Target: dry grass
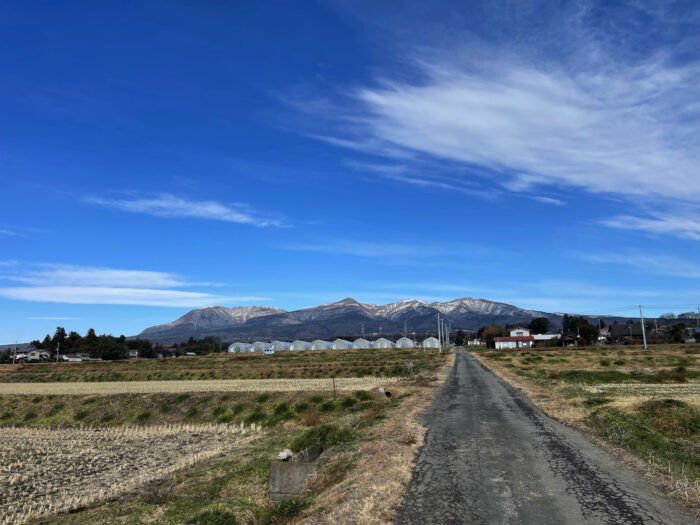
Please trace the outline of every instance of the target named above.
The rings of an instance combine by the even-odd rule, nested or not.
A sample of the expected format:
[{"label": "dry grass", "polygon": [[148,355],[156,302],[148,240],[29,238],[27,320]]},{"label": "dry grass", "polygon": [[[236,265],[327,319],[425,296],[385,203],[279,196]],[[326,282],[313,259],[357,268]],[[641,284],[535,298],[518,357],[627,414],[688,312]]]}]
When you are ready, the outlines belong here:
[{"label": "dry grass", "polygon": [[117,430],[95,429],[88,430],[74,429],[65,430],[0,428],[0,495],[0,523],[9,524],[23,523],[39,517],[81,508],[98,501],[111,499],[206,459],[222,455],[258,437],[258,430],[254,427],[215,425],[173,425],[160,427],[123,427]]},{"label": "dry grass", "polygon": [[[397,396],[408,395],[401,403],[400,409],[391,412],[388,418],[372,427],[357,451],[359,459],[357,466],[344,480],[316,498],[313,507],[302,516],[299,523],[334,524],[381,524],[392,523],[396,512],[403,499],[405,489],[411,479],[417,453],[423,444],[427,429],[418,421],[418,416],[432,401],[436,387],[444,381],[449,368],[454,363],[454,355],[450,354],[447,365],[438,373],[438,380],[426,386],[401,387],[392,392]],[[319,509],[327,509],[320,516],[316,514]]]},{"label": "dry grass", "polygon": [[[189,381],[133,381],[97,382],[13,383],[0,383],[0,395],[94,395],[177,393],[215,392],[256,392],[333,391],[334,387],[332,379],[257,379],[255,380],[211,380]],[[381,385],[394,383],[403,379],[398,377],[357,377],[335,378],[335,390],[348,391],[372,389]]]}]

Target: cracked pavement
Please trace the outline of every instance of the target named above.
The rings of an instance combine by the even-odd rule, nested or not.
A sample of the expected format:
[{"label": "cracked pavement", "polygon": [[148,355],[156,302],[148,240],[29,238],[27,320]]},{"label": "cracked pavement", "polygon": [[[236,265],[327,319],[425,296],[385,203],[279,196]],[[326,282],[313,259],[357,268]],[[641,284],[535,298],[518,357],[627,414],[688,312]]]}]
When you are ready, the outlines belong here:
[{"label": "cracked pavement", "polygon": [[686,515],[672,502],[654,493],[654,489],[635,473],[625,468],[609,454],[587,441],[581,433],[552,419],[535,407],[523,393],[504,382],[468,353],[458,349],[454,366],[423,417],[428,429],[425,443],[419,454],[413,476],[396,520],[397,524],[608,524],[686,524],[698,522]]}]

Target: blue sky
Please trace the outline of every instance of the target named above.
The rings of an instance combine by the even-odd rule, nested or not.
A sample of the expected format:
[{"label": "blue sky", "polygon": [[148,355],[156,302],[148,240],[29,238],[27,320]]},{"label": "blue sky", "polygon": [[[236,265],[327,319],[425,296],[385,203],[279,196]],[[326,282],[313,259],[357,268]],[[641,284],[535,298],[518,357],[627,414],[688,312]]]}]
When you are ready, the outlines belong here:
[{"label": "blue sky", "polygon": [[648,304],[650,314],[691,310],[700,300],[700,12],[694,2],[495,2],[389,3],[376,2],[252,2],[226,5],[216,2],[61,2],[3,2],[0,16],[0,344],[39,338],[59,324],[70,330],[133,334],[150,325],[170,321],[195,306],[268,304],[291,309],[352,297],[365,302],[383,303],[408,298],[444,300],[470,295],[548,311],[634,314],[633,305]]}]

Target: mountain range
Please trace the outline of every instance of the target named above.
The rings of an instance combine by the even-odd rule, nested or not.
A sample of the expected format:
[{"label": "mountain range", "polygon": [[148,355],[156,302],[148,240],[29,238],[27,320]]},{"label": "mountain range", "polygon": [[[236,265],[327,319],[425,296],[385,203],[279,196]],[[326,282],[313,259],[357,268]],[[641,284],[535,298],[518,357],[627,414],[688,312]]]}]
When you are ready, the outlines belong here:
[{"label": "mountain range", "polygon": [[200,338],[214,336],[226,341],[261,339],[297,339],[330,338],[338,336],[389,334],[402,333],[405,325],[408,332],[426,333],[437,331],[437,314],[443,316],[453,329],[475,330],[487,324],[526,323],[537,317],[547,317],[555,327],[561,324],[562,314],[522,309],[512,305],[480,299],[465,298],[444,302],[427,303],[419,300],[408,300],[382,305],[361,303],[351,298],[346,298],[341,301],[293,311],[261,306],[235,307],[212,306],[193,310],[172,322],[147,328],[137,336],[161,343],[183,342],[190,337]]}]

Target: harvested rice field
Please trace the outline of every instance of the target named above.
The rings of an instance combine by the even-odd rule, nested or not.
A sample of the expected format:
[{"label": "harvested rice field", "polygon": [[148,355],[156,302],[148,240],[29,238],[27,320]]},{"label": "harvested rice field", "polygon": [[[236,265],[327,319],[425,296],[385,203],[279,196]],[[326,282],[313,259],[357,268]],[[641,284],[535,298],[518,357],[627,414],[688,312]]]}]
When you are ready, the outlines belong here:
[{"label": "harvested rice field", "polygon": [[151,393],[241,392],[277,392],[294,391],[298,392],[319,391],[349,391],[373,388],[383,384],[395,383],[401,379],[397,377],[382,378],[370,377],[361,378],[343,377],[335,379],[287,379],[180,381],[105,381],[96,383],[92,382],[16,383],[0,383],[0,395],[108,395],[138,393],[142,394]]},{"label": "harvested rice field", "polygon": [[257,438],[259,434],[254,425],[248,427],[221,425],[173,425],[158,427],[124,427],[117,429],[34,429],[0,428],[0,523],[11,524],[24,523],[34,518],[83,507],[97,501],[113,498],[208,458],[220,456]]},{"label": "harvested rice field", "polygon": [[241,354],[211,354],[203,356],[159,359],[136,359],[132,360],[67,363],[32,363],[12,365],[0,365],[0,383],[78,382],[158,381],[281,379],[315,379],[359,377],[402,377],[407,375],[432,374],[446,363],[446,355],[435,350],[411,349],[368,349],[364,350],[298,351],[279,352],[269,357],[261,353]]}]

